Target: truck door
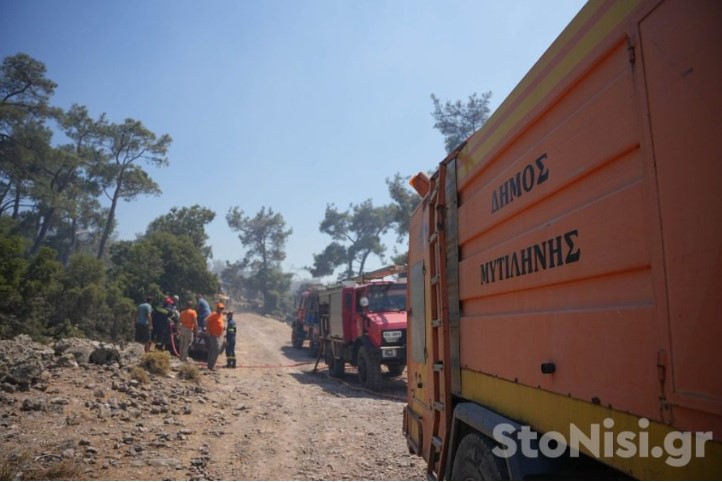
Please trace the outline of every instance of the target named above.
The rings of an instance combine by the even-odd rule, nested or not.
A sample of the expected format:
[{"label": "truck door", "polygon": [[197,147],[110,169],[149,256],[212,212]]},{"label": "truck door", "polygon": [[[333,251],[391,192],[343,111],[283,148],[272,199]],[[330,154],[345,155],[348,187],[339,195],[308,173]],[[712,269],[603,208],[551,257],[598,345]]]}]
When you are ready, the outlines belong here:
[{"label": "truck door", "polygon": [[722,366],[720,306],[719,298],[722,291],[722,164],[719,158],[719,143],[722,138],[722,64],[720,60],[722,53],[722,2],[704,1],[666,0],[640,23],[640,35],[648,94],[651,135],[657,178],[657,185],[663,246],[663,285],[667,298],[667,316],[660,316],[668,326],[662,328],[669,333],[671,353],[662,355],[658,363],[666,368],[666,390],[673,408],[673,417],[679,426],[690,429],[706,413],[707,418],[716,413],[716,426],[702,425],[714,429],[715,437],[722,428],[719,415],[722,409]]}]

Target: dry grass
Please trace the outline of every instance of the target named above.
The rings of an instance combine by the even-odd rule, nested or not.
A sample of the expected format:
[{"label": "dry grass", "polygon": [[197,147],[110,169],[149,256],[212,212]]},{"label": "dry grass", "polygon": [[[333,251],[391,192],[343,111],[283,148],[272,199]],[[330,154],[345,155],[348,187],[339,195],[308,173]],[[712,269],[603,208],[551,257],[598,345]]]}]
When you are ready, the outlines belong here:
[{"label": "dry grass", "polygon": [[1,462],[0,465],[0,480],[7,481],[14,480],[16,474],[19,470],[18,466],[9,459]]},{"label": "dry grass", "polygon": [[58,456],[49,456],[45,455],[39,456],[33,458],[28,451],[21,451],[4,457],[0,462],[0,480],[78,480],[82,478],[81,464],[73,458],[66,459],[62,459]]},{"label": "dry grass", "polygon": [[63,459],[53,463],[47,467],[45,467],[28,471],[24,476],[27,480],[76,480],[81,478],[81,469],[78,463],[73,459]]},{"label": "dry grass", "polygon": [[23,472],[23,468],[28,462],[30,458],[30,454],[26,451],[22,451],[22,452],[4,456],[0,464],[0,480],[6,481],[9,480],[15,480],[18,473]]},{"label": "dry grass", "polygon": [[144,354],[141,359],[140,366],[150,373],[160,375],[166,375],[170,369],[170,363],[171,359],[169,353],[165,351],[153,351]]},{"label": "dry grass", "polygon": [[185,363],[179,367],[178,372],[178,377],[182,379],[189,380],[199,383],[201,379],[200,371],[199,371],[198,367],[193,364],[189,363]]},{"label": "dry grass", "polygon": [[145,384],[150,382],[150,377],[145,369],[139,365],[135,365],[130,370],[130,375],[131,379],[137,380],[140,384]]}]

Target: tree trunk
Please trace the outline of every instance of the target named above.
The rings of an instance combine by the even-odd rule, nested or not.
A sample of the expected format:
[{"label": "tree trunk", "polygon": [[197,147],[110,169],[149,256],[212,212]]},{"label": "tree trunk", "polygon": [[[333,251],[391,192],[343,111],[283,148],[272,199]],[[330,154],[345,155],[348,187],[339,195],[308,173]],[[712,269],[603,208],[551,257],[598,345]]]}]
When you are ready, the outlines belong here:
[{"label": "tree trunk", "polygon": [[43,220],[30,252],[31,256],[35,255],[39,250],[41,245],[45,239],[50,228],[54,217],[55,208],[51,208],[46,211],[45,215],[43,215]]},{"label": "tree trunk", "polygon": [[370,251],[366,251],[360,262],[359,273],[359,275],[363,274],[365,265],[365,263],[370,253]]},{"label": "tree trunk", "polygon": [[20,204],[21,198],[20,187],[19,183],[16,187],[16,191],[13,209],[12,219],[17,221],[19,214]]},{"label": "tree trunk", "polygon": [[72,217],[71,226],[70,240],[64,247],[63,252],[61,255],[61,261],[65,267],[68,265],[70,255],[77,251],[77,219],[74,217]]},{"label": "tree trunk", "polygon": [[6,196],[9,192],[11,187],[11,183],[8,183],[7,187],[8,188],[3,191],[1,196],[0,197],[0,216],[5,209],[4,202]]},{"label": "tree trunk", "polygon": [[114,216],[118,201],[121,187],[121,180],[119,180],[114,193],[111,205],[105,227],[101,238],[97,256],[97,259],[102,259],[104,254],[107,242],[112,232],[114,221]]}]

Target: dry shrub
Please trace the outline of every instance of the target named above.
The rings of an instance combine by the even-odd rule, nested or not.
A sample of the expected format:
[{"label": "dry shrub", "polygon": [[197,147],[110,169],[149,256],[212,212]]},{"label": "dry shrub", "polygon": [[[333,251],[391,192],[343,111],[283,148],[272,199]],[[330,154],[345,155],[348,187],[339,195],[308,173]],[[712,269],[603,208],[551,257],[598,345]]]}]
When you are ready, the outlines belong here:
[{"label": "dry shrub", "polygon": [[10,460],[5,460],[0,463],[0,480],[5,481],[13,480],[15,476],[16,472],[16,467]]},{"label": "dry shrub", "polygon": [[6,481],[11,480],[16,480],[16,476],[19,472],[23,472],[23,466],[27,464],[30,458],[30,454],[26,451],[23,451],[17,455],[17,453],[6,456],[3,459],[0,463],[0,480]]},{"label": "dry shrub", "polygon": [[166,351],[153,351],[144,354],[141,358],[140,365],[142,367],[151,374],[166,375],[170,369],[170,354]]},{"label": "dry shrub", "polygon": [[140,384],[145,384],[150,382],[150,378],[148,374],[144,368],[139,365],[135,365],[130,370],[130,375],[131,379],[136,379]]},{"label": "dry shrub", "polygon": [[179,367],[178,372],[178,377],[182,379],[200,382],[200,372],[198,368],[193,364],[189,363],[185,363]]},{"label": "dry shrub", "polygon": [[49,466],[41,469],[30,470],[24,477],[28,480],[78,480],[81,476],[81,470],[79,464],[73,459],[63,459],[53,463]]}]

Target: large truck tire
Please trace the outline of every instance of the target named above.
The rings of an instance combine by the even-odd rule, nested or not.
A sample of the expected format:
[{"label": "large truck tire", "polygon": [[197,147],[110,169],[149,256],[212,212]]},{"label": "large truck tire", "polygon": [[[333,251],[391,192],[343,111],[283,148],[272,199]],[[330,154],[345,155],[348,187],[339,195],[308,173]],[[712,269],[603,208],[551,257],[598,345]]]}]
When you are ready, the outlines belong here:
[{"label": "large truck tire", "polygon": [[389,376],[394,377],[400,376],[403,372],[406,367],[406,365],[402,363],[388,363],[387,366],[389,374]]},{"label": "large truck tire", "polygon": [[310,355],[316,358],[318,357],[321,350],[322,345],[318,336],[313,330],[309,337],[309,345]]},{"label": "large truck tire", "polygon": [[345,364],[343,360],[337,358],[331,357],[329,367],[329,373],[331,377],[338,378],[343,378],[345,371]]},{"label": "large truck tire", "polygon": [[310,343],[308,355],[316,359],[318,357],[320,349],[320,347],[315,345],[311,342]]},{"label": "large truck tire", "polygon": [[292,345],[293,347],[298,349],[302,348],[304,340],[303,337],[300,337],[297,330],[295,325],[293,326],[292,327]]},{"label": "large truck tire", "polygon": [[359,380],[361,384],[372,390],[379,390],[382,384],[381,371],[381,367],[378,359],[367,352],[363,345],[359,350],[357,363]]},{"label": "large truck tire", "polygon": [[332,348],[330,343],[328,343],[325,348],[325,360],[328,366],[329,371],[329,375],[334,378],[342,378],[344,374],[345,370],[345,363],[342,359],[336,358],[333,355]]},{"label": "large truck tire", "polygon": [[206,332],[202,332],[195,336],[193,341],[189,349],[189,355],[192,359],[203,362],[207,361],[208,355],[208,336]]},{"label": "large truck tire", "polygon": [[494,455],[492,451],[495,446],[492,440],[477,433],[472,433],[465,436],[461,441],[457,449],[452,468],[451,480],[509,480],[509,473],[504,460]]}]

